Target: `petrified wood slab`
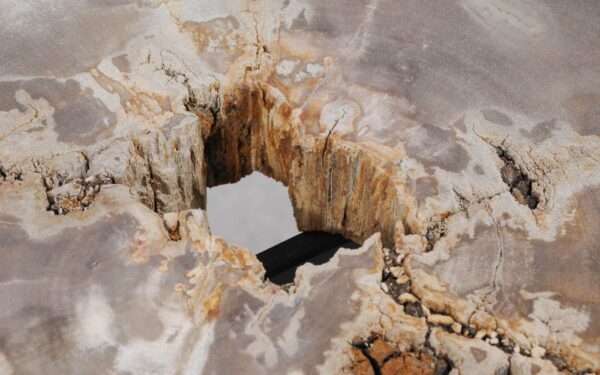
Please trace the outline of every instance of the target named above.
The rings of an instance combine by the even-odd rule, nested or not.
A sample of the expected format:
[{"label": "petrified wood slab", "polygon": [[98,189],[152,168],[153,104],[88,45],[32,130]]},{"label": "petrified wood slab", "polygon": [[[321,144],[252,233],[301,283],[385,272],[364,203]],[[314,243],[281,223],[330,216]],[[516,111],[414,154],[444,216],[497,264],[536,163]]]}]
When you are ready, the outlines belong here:
[{"label": "petrified wood slab", "polygon": [[[443,373],[456,370],[460,374],[598,372],[600,363],[600,2],[463,0],[452,4],[433,1],[200,1],[2,1],[0,27],[0,373],[227,373]],[[363,245],[359,250],[342,250],[325,265],[300,267],[293,285],[280,287],[264,279],[264,269],[253,254],[210,234],[205,213],[207,187],[236,181],[255,170],[286,184],[300,229],[336,233]]]}]

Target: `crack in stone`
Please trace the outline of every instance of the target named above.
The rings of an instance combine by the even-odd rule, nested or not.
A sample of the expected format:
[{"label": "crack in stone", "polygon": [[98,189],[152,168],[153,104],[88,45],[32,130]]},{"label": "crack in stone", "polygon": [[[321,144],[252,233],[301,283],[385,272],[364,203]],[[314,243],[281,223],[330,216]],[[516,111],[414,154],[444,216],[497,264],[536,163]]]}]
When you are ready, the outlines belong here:
[{"label": "crack in stone", "polygon": [[327,151],[329,143],[329,140],[333,132],[337,126],[340,120],[342,120],[346,114],[346,111],[344,110],[342,115],[338,118],[335,121],[333,125],[329,130],[325,138],[323,149],[321,157],[323,163],[326,151]]},{"label": "crack in stone", "polygon": [[16,125],[9,129],[6,133],[2,134],[0,134],[0,141],[4,140],[7,137],[12,133],[26,126],[31,124],[35,121],[41,117],[40,114],[40,110],[30,103],[28,101],[27,106],[28,106],[34,111],[33,116],[32,116],[24,122]]},{"label": "crack in stone", "polygon": [[501,273],[501,269],[503,265],[504,261],[504,246],[500,231],[498,225],[493,217],[491,217],[492,222],[495,227],[495,231],[497,239],[497,244],[498,254],[496,264],[495,263],[492,279],[492,285],[493,289],[492,293],[497,291],[499,288],[498,282],[498,278]]},{"label": "crack in stone", "polygon": [[[503,181],[509,188],[509,190],[518,203],[525,205],[532,210],[537,209],[539,204],[539,198],[532,189],[535,180],[531,179],[527,174],[516,162],[513,157],[504,146],[506,138],[498,145],[493,143],[476,132],[473,124],[472,132],[484,142],[493,148],[503,164],[500,170],[501,177]],[[532,158],[533,162],[535,166],[535,159]],[[537,169],[540,167],[536,165]]]},{"label": "crack in stone", "polygon": [[361,351],[361,352],[367,359],[368,360],[375,375],[382,375],[381,368],[377,362],[371,355],[369,352],[369,347],[374,339],[374,337],[371,342],[367,341],[367,342],[352,343],[353,346]]},{"label": "crack in stone", "polygon": [[539,198],[532,192],[532,185],[534,181],[529,178],[525,172],[520,169],[506,149],[501,146],[495,146],[498,156],[502,161],[504,165],[501,169],[501,175],[503,180],[509,187],[511,193],[519,203],[526,205],[532,210],[537,209],[539,202]]},{"label": "crack in stone", "polygon": [[[353,373],[362,375],[367,374],[377,375],[382,374],[401,373],[413,373],[433,375],[445,375],[449,373],[453,367],[452,361],[446,356],[438,356],[426,340],[424,348],[420,349],[414,348],[405,351],[399,350],[386,340],[384,336],[376,333],[371,333],[367,339],[355,338],[350,344],[359,354],[355,353],[354,360],[349,369]],[[368,360],[370,372],[364,366],[365,359]],[[426,336],[429,337],[429,331]],[[363,358],[358,358],[362,355]]]}]

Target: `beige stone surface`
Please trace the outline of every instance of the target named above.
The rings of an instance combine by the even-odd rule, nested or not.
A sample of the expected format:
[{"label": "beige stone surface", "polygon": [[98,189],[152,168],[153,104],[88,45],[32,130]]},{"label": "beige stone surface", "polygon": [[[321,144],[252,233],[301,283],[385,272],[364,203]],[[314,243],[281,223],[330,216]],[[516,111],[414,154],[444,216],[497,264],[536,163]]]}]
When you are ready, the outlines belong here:
[{"label": "beige stone surface", "polygon": [[[0,353],[0,372],[9,374],[142,373],[345,373],[360,366],[366,371],[414,367],[427,374],[426,367],[448,357],[448,371],[464,373],[594,372],[600,370],[600,137],[600,5],[596,2],[467,0],[445,3],[434,1],[199,0],[41,1],[0,0]],[[300,268],[293,286],[282,288],[265,281],[263,267],[250,252],[210,234],[205,213],[207,187],[236,181],[257,170],[287,185],[299,229],[337,232],[362,244],[358,251],[341,251],[328,264]],[[373,336],[385,340],[395,353],[376,368],[366,355]],[[451,331],[452,322],[460,323],[462,330]]]},{"label": "beige stone surface", "polygon": [[438,355],[444,355],[448,356],[460,374],[480,374],[487,373],[492,374],[507,373],[509,368],[508,356],[501,350],[483,342],[478,340],[472,340],[456,335],[445,332],[438,328],[434,328],[429,339],[432,346]]}]

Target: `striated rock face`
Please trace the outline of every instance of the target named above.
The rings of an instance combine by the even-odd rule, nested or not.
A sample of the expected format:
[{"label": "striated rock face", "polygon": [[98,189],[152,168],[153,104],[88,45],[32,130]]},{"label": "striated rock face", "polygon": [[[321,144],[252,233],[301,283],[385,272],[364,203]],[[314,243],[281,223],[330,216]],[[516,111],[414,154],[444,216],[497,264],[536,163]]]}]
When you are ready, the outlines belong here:
[{"label": "striated rock face", "polygon": [[[591,373],[600,371],[600,111],[600,6],[594,2],[462,1],[451,5],[430,1],[383,2],[290,0],[282,1],[57,1],[51,2],[5,0],[1,4],[0,47],[0,374],[206,373],[511,374]],[[337,232],[363,245],[359,250],[341,250],[327,264],[301,266],[293,284],[281,288],[264,279],[264,269],[251,252],[210,234],[206,211],[206,187],[234,182],[256,170],[287,185],[299,229]]]}]

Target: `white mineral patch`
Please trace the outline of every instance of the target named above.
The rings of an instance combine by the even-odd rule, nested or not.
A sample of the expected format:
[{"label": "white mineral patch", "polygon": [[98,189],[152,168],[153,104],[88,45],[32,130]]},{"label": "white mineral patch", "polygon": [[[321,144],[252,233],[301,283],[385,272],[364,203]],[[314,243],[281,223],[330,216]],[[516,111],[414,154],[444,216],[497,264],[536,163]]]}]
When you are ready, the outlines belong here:
[{"label": "white mineral patch", "polygon": [[300,61],[298,60],[282,60],[277,66],[276,70],[278,74],[285,77],[290,75],[296,68],[300,63]]},{"label": "white mineral patch", "polygon": [[79,344],[88,349],[102,350],[107,346],[116,344],[115,335],[115,318],[114,313],[102,289],[98,286],[92,286],[88,295],[81,298],[76,307],[78,327],[76,335],[78,336]]}]

